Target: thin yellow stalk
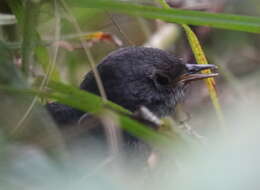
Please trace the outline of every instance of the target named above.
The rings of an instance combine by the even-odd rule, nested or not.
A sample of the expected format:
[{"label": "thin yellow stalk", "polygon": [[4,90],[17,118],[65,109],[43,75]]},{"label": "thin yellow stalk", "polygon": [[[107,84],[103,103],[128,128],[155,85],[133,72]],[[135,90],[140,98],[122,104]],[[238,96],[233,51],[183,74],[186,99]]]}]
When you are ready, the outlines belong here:
[{"label": "thin yellow stalk", "polygon": [[[194,54],[196,60],[198,64],[208,64],[207,58],[206,57],[204,53],[197,37],[193,31],[192,31],[188,25],[184,25],[184,23],[182,26],[187,34],[188,40]],[[217,115],[219,120],[220,120],[221,124],[224,124],[224,118],[220,104],[218,98],[216,90],[216,84],[214,79],[213,78],[204,79],[204,80],[207,86],[210,96],[211,100],[213,104]],[[210,70],[206,70],[201,72],[206,73],[208,74],[212,72]]]},{"label": "thin yellow stalk", "polygon": [[[188,25],[184,24],[180,25],[183,27],[187,35],[188,40],[191,48],[192,48],[193,53],[198,64],[209,64],[205,55],[198,39],[196,35],[191,29]],[[212,78],[204,79],[204,80],[207,86],[210,96],[212,102],[219,120],[222,126],[224,125],[224,116],[219,102],[218,97],[216,90],[216,84],[214,79]],[[167,9],[172,8],[164,1],[166,0],[157,0],[161,5],[162,7]],[[211,73],[210,69],[205,71],[202,72],[204,73]]]}]

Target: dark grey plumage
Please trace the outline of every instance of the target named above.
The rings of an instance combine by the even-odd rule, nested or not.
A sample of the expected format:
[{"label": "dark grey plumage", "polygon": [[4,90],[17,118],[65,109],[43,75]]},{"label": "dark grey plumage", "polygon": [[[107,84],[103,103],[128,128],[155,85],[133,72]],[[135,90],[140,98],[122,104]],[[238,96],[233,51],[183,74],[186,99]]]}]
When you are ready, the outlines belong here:
[{"label": "dark grey plumage", "polygon": [[[152,48],[134,47],[121,49],[110,54],[97,66],[99,72],[109,100],[110,100],[132,111],[137,110],[141,105],[145,106],[155,114],[160,117],[165,116],[173,112],[176,104],[183,96],[184,85],[180,83],[173,84],[175,79],[187,72],[185,66],[182,61],[166,51]],[[86,75],[86,76],[80,86],[80,88],[94,93],[99,95],[97,86],[92,71]],[[157,77],[164,77],[172,84],[161,84]]]},{"label": "dark grey plumage", "polygon": [[68,125],[72,125],[77,123],[79,119],[79,118],[85,113],[81,111],[70,107],[59,103],[54,102],[46,105],[47,110],[48,110],[52,117],[59,126]]},{"label": "dark grey plumage", "polygon": [[[133,112],[135,112],[141,106],[145,106],[156,115],[160,117],[166,116],[174,112],[176,104],[181,100],[184,95],[184,91],[187,83],[191,81],[216,76],[216,74],[196,74],[201,70],[215,68],[213,65],[201,65],[187,64],[177,58],[172,54],[162,50],[152,48],[138,47],[130,47],[120,49],[111,53],[101,61],[97,68],[107,95],[108,99],[120,105]],[[80,111],[70,107],[56,103],[46,104],[47,109],[59,125],[75,125],[84,113]],[[99,95],[99,91],[95,79],[93,72],[88,72],[79,88],[95,94]],[[137,143],[138,139],[132,137],[125,132],[125,136],[126,144]],[[102,131],[97,130],[95,133],[96,134]]]}]

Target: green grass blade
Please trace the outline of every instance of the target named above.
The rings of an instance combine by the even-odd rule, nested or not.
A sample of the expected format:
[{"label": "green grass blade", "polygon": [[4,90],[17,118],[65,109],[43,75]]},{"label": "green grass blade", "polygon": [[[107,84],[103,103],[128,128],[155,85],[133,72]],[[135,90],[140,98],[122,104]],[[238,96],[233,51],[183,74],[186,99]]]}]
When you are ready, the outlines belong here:
[{"label": "green grass blade", "polygon": [[113,11],[123,13],[132,14],[130,15],[140,16],[153,19],[159,19],[163,20],[167,22],[172,22],[180,24],[199,25],[208,26],[216,28],[226,29],[233,30],[256,33],[260,33],[260,18],[256,17],[248,16],[243,16],[230,14],[218,13],[210,13],[198,11],[185,10],[177,9],[165,9],[148,6],[134,4],[109,0],[67,0],[68,3],[73,6],[77,6],[89,8],[94,8]]},{"label": "green grass blade", "polygon": [[33,54],[34,49],[36,44],[35,45],[37,34],[35,27],[37,26],[37,25],[39,13],[39,3],[35,3],[30,1],[27,1],[25,7],[24,12],[23,33],[23,38],[21,50],[22,60],[22,69],[23,71],[27,76],[30,72],[30,66],[32,66]]},{"label": "green grass blade", "polygon": [[[49,98],[54,99],[59,102],[70,106],[90,113],[99,114],[105,108],[101,97],[95,95],[90,93],[59,82],[52,82],[52,80],[49,84],[50,92],[42,91],[35,89],[23,88],[16,88],[0,85],[0,89],[7,92],[11,93],[29,95],[34,96],[38,96],[42,98]],[[119,119],[121,127],[133,135],[142,138],[148,142],[153,143],[157,142],[162,145],[171,144],[171,140],[163,135],[159,134],[140,123],[131,119],[126,115],[122,113],[130,114],[131,113],[120,106],[108,101],[107,104],[115,110],[119,115]]]},{"label": "green grass blade", "polygon": [[[37,45],[39,44],[43,44],[39,33],[37,32],[36,27],[37,19],[35,15],[36,14],[38,9],[38,13],[41,5],[39,3],[33,4],[33,2],[29,2],[36,8],[27,10],[26,12],[26,8],[23,5],[22,1],[20,0],[13,0],[11,1],[7,1],[8,5],[11,9],[13,14],[15,15],[19,25],[24,30],[23,35],[23,41],[21,49],[25,66],[23,63],[24,70],[27,72],[29,65],[26,63],[31,60],[29,60],[31,55],[29,54],[35,53],[37,61],[41,66],[46,74],[47,73],[48,73],[49,64],[50,60],[48,51],[46,47],[42,45]],[[52,74],[48,77],[52,80],[59,81],[60,79],[60,74],[57,68],[58,67],[54,67]],[[28,22],[31,22],[27,28],[25,31],[25,29],[26,21],[28,26]],[[27,15],[28,18],[26,19],[26,14],[30,14],[31,15]]]}]

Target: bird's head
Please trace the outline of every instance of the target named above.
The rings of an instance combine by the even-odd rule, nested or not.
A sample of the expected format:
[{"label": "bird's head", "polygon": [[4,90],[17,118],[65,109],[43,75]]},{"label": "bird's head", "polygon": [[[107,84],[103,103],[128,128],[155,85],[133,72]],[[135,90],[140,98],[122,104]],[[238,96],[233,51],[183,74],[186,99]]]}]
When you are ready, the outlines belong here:
[{"label": "bird's head", "polygon": [[[113,52],[103,59],[101,63],[96,67],[99,73],[103,83],[108,99],[132,111],[137,110],[141,105],[145,106],[155,114],[160,117],[165,116],[173,112],[176,105],[182,98],[187,84],[192,81],[216,76],[218,74],[200,74],[200,70],[216,68],[214,65],[208,65],[188,64],[177,58],[172,54],[162,50],[153,48],[137,47],[128,47]],[[83,89],[96,94],[99,94],[93,73],[89,72],[86,76],[80,87]]]}]

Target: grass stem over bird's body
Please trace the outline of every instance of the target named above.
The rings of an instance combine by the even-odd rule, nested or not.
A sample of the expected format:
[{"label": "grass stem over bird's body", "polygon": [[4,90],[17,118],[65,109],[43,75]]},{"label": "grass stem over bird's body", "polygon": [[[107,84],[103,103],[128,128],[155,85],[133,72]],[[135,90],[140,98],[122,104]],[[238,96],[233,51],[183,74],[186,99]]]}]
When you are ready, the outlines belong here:
[{"label": "grass stem over bird's body", "polygon": [[[132,112],[136,112],[141,106],[144,106],[157,116],[160,117],[168,116],[174,112],[176,104],[183,100],[185,90],[190,82],[193,81],[217,76],[217,73],[209,74],[201,74],[198,72],[208,69],[216,69],[216,66],[212,65],[207,65],[191,64],[185,63],[172,54],[162,50],[153,48],[137,47],[126,47],[113,52],[106,56],[97,67],[101,79],[108,98],[111,101],[124,107]],[[80,119],[86,113],[58,103],[51,103],[47,104],[47,108],[58,125],[66,126],[67,125],[76,125]],[[87,73],[80,86],[81,89],[88,91],[97,95],[100,95],[96,81],[92,71]],[[137,139],[133,138],[125,138],[127,144],[131,144],[132,139],[135,143]],[[125,131],[123,135],[128,136]]]}]

